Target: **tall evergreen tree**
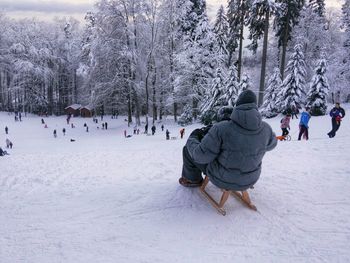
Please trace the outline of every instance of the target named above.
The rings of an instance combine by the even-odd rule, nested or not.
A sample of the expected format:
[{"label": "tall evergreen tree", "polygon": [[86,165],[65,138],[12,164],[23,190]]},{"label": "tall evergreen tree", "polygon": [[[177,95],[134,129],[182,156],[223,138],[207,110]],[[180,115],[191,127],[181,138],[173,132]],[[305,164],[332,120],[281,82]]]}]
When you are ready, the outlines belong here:
[{"label": "tall evergreen tree", "polygon": [[244,91],[249,90],[247,89],[251,89],[251,85],[252,87],[249,76],[245,73],[244,73],[240,82],[239,85],[238,95]]},{"label": "tall evergreen tree", "polygon": [[178,0],[178,3],[177,8],[180,12],[180,14],[178,18],[179,34],[180,37],[187,35],[189,38],[193,40],[195,34],[195,30],[199,22],[202,18],[206,11],[206,1],[204,0]]},{"label": "tall evergreen tree", "polygon": [[228,53],[227,47],[228,39],[228,35],[229,27],[227,19],[224,8],[221,4],[217,14],[216,19],[213,30],[216,36],[217,41],[219,48],[221,54],[227,55]]},{"label": "tall evergreen tree", "polygon": [[249,13],[249,9],[251,5],[251,0],[229,0],[228,5],[228,12],[227,14],[229,26],[229,35],[227,48],[229,56],[228,57],[228,68],[233,64],[233,54],[239,46],[239,51],[237,64],[238,70],[238,78],[240,81],[242,69],[242,57],[243,49],[244,29],[245,21],[247,18]]},{"label": "tall evergreen tree", "polygon": [[249,39],[253,41],[248,47],[255,53],[257,49],[258,45],[258,41],[263,35],[264,37],[263,41],[262,62],[261,69],[259,90],[258,105],[260,106],[263,102],[265,83],[265,78],[267,58],[268,35],[269,25],[270,16],[278,11],[278,9],[274,1],[268,0],[255,0],[252,5],[249,12],[249,18],[248,23],[250,32]]},{"label": "tall evergreen tree", "polygon": [[304,56],[302,52],[302,46],[298,43],[294,48],[294,52],[291,56],[286,69],[286,73],[288,73],[287,77],[284,79],[280,93],[278,97],[280,100],[280,107],[279,112],[285,112],[289,110],[293,107],[300,108],[304,105],[303,96],[305,93],[305,79],[306,71],[305,67],[306,67],[304,60]]},{"label": "tall evergreen tree", "polygon": [[350,74],[349,70],[350,66],[350,0],[345,0],[345,2],[342,7],[342,25],[345,30],[344,51],[344,55],[343,64],[342,66],[343,70],[342,74],[345,75],[346,81],[350,81]]},{"label": "tall evergreen tree", "polygon": [[315,13],[316,12],[319,16],[323,17],[325,14],[325,1],[323,0],[309,0],[309,5]]},{"label": "tall evergreen tree", "polygon": [[278,94],[279,94],[281,90],[281,86],[282,82],[279,68],[275,68],[268,82],[265,95],[264,98],[264,102],[262,106],[261,107],[260,111],[263,116],[269,118],[274,117],[279,113],[278,110],[278,104],[277,106],[278,98]]},{"label": "tall evergreen tree", "polygon": [[315,70],[315,74],[312,80],[309,91],[307,95],[307,100],[306,104],[310,109],[311,115],[317,116],[326,114],[327,107],[327,103],[326,99],[329,91],[329,86],[327,77],[325,76],[327,69],[327,63],[325,59],[321,59],[318,65]]},{"label": "tall evergreen tree", "polygon": [[196,119],[198,112],[198,105],[203,98],[206,91],[209,87],[211,83],[211,79],[215,77],[215,68],[222,62],[222,56],[218,51],[218,47],[215,36],[209,23],[206,13],[203,13],[193,33],[192,40],[189,36],[185,36],[182,50],[177,55],[177,60],[179,67],[176,84],[178,89],[182,90],[182,94],[187,94],[187,98],[191,98],[192,102],[193,114],[194,119]]},{"label": "tall evergreen tree", "polygon": [[235,104],[238,94],[240,87],[239,85],[237,69],[235,65],[232,65],[229,70],[229,73],[225,81],[225,91],[221,99],[222,100],[225,102],[224,106],[225,105],[233,107]]},{"label": "tall evergreen tree", "polygon": [[276,13],[274,24],[276,32],[276,36],[278,37],[278,46],[282,48],[281,59],[280,72],[281,70],[282,81],[284,78],[285,64],[287,48],[288,42],[291,38],[293,28],[297,22],[302,8],[304,4],[304,0],[276,0],[277,3],[279,3],[281,8],[279,12]]},{"label": "tall evergreen tree", "polygon": [[334,48],[330,47],[333,45],[331,40],[330,31],[326,29],[326,19],[322,17],[317,13],[309,6],[305,6],[302,10],[300,14],[298,23],[293,30],[291,44],[296,43],[302,44],[303,48],[303,52],[305,56],[305,61],[307,66],[307,74],[306,79],[311,79],[313,75],[314,69],[322,53],[326,53],[329,54],[334,52]]},{"label": "tall evergreen tree", "polygon": [[221,99],[225,93],[224,86],[224,77],[221,69],[219,67],[216,72],[216,76],[213,80],[212,86],[209,91],[203,104],[200,109],[200,111],[201,117],[200,115],[201,120],[204,124],[208,124],[212,122],[215,118],[217,112],[220,107],[226,105],[226,102]]}]

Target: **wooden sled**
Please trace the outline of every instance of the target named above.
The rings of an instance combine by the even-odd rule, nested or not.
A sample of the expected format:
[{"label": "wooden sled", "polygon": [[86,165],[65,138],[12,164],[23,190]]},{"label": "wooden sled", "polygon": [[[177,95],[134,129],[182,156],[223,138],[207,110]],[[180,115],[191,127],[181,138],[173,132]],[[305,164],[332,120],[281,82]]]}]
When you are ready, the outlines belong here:
[{"label": "wooden sled", "polygon": [[222,189],[223,193],[219,202],[219,203],[213,199],[213,198],[209,193],[205,191],[205,188],[209,182],[209,178],[210,177],[206,176],[201,187],[200,188],[201,193],[203,194],[215,209],[220,213],[225,216],[226,215],[226,211],[223,207],[225,203],[230,195],[230,194],[235,197],[251,210],[257,211],[256,207],[251,201],[248,193],[247,190],[243,191],[239,191],[223,190]]}]

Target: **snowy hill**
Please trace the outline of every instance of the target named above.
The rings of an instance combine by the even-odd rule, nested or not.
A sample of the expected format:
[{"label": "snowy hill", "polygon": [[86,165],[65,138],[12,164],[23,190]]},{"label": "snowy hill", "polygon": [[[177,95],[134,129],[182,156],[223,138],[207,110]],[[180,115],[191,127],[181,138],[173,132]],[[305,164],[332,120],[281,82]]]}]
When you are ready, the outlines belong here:
[{"label": "snowy hill", "polygon": [[[12,115],[0,112],[0,145],[4,149],[5,139],[9,138],[14,144],[9,156],[0,157],[0,262],[206,262],[349,262],[350,220],[350,169],[348,164],[350,159],[350,117],[346,116],[335,138],[329,139],[326,134],[330,129],[331,124],[328,116],[312,118],[310,122],[310,141],[296,141],[298,125],[297,120],[292,120],[292,141],[279,143],[276,149],[265,156],[261,178],[250,195],[259,212],[254,212],[246,208],[234,198],[230,198],[226,204],[227,216],[223,216],[217,213],[196,189],[187,189],[178,184],[182,163],[181,152],[187,136],[197,125],[186,127],[185,139],[179,139],[179,127],[168,121],[165,126],[177,140],[166,141],[158,123],[156,136],[136,135],[124,139],[124,130],[132,133],[122,118],[116,119],[104,118],[108,123],[108,130],[98,129],[91,119],[72,118],[75,129],[67,125],[64,117],[46,117],[47,129],[41,124],[41,117],[29,116],[15,123]],[[280,134],[279,118],[268,120],[276,133]],[[209,192],[219,195],[220,191],[210,184]],[[9,135],[5,135],[4,126],[9,126]],[[53,137],[53,129],[57,129],[58,139]],[[85,132],[84,121],[89,127],[89,133]],[[66,137],[61,133],[64,126],[67,131]]]}]

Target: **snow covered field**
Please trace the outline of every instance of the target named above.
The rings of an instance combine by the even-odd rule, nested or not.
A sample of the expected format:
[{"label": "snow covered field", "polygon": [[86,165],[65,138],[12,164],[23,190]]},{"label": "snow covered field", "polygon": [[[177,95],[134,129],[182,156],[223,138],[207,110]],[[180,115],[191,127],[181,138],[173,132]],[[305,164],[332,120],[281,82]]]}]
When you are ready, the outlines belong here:
[{"label": "snow covered field", "polygon": [[[15,144],[9,156],[0,157],[0,263],[25,262],[219,262],[350,262],[350,108],[346,106],[347,114],[335,139],[329,139],[326,134],[330,129],[330,118],[326,116],[310,119],[310,141],[296,141],[298,121],[292,120],[292,141],[279,143],[276,149],[265,156],[261,178],[251,193],[252,200],[258,208],[258,212],[250,211],[235,199],[231,197],[226,204],[227,216],[223,216],[217,213],[196,189],[186,189],[176,182],[181,174],[181,151],[188,135],[198,124],[186,128],[186,138],[167,141],[158,124],[156,136],[139,135],[124,139],[123,131],[128,127],[122,117],[116,120],[105,117],[109,125],[107,131],[96,128],[91,119],[72,118],[76,128],[72,129],[66,123],[65,117],[47,117],[48,130],[41,125],[41,117],[31,116],[23,117],[23,122],[14,122],[14,116],[0,112],[0,145],[4,149],[6,136],[3,127],[9,126],[9,137]],[[178,136],[179,127],[169,122],[164,123],[173,136]],[[279,135],[279,117],[268,121]],[[219,191],[211,185],[208,190],[219,195]],[[57,128],[58,138],[53,138],[52,130]],[[88,124],[90,132],[85,133],[84,122]],[[67,136],[61,134],[64,126],[67,130]],[[70,142],[71,137],[77,141]]]}]

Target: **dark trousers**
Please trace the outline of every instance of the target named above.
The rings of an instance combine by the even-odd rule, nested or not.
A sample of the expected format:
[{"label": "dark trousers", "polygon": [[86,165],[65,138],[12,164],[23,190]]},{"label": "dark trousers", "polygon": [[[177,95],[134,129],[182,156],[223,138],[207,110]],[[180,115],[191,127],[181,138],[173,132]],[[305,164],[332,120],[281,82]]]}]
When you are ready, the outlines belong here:
[{"label": "dark trousers", "polygon": [[333,138],[336,134],[336,133],[340,126],[340,121],[337,122],[335,118],[332,118],[332,129],[328,134],[330,138]]},{"label": "dark trousers", "polygon": [[190,181],[195,182],[199,182],[203,180],[202,173],[202,172],[205,173],[207,166],[207,164],[199,164],[193,161],[192,157],[190,155],[186,146],[183,149],[183,159],[182,176]]},{"label": "dark trousers", "polygon": [[306,140],[307,140],[309,139],[308,134],[308,128],[306,126],[302,125],[300,125],[300,130],[298,138],[298,140],[301,140],[302,135],[305,134]]},{"label": "dark trousers", "polygon": [[292,118],[292,120],[294,115],[296,119],[298,119],[297,114],[297,113],[291,113]]},{"label": "dark trousers", "polygon": [[289,132],[287,128],[282,128],[282,136],[285,136],[289,134]]}]

